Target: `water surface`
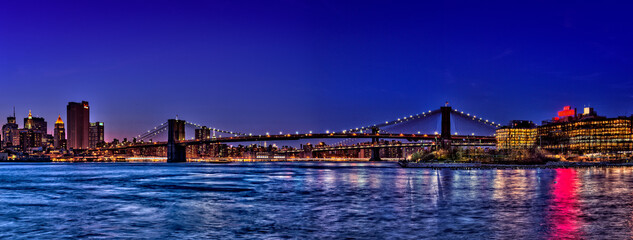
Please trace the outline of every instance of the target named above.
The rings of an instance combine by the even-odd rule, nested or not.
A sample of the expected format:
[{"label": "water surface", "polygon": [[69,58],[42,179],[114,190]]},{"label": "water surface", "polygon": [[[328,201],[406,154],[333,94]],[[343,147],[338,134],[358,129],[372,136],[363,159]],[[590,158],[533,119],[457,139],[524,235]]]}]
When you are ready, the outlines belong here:
[{"label": "water surface", "polygon": [[283,163],[183,164],[149,163],[76,163],[0,164],[0,238],[22,239],[45,238],[143,238],[147,239],[168,238],[188,239],[215,238],[282,239],[286,238],[367,239],[461,239],[510,239],[608,238],[621,239],[633,237],[633,168],[536,169],[518,170],[442,170],[397,168],[394,163],[366,163],[289,162]]}]

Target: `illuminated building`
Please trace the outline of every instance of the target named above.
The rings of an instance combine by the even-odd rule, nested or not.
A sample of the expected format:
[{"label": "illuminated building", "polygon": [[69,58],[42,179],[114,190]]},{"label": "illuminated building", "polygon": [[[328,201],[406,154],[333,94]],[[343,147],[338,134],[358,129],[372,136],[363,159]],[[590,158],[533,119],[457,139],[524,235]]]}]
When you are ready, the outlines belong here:
[{"label": "illuminated building", "polygon": [[208,127],[204,126],[203,127],[199,129],[195,129],[195,139],[198,140],[206,140],[210,139],[211,133],[210,129]]},{"label": "illuminated building", "polygon": [[575,154],[583,155],[584,154],[603,153],[618,154],[633,151],[633,116],[629,117],[607,118],[602,116],[598,116],[593,109],[588,107],[584,109],[582,114],[577,114],[576,109],[566,106],[563,110],[558,112],[558,116],[549,121],[544,121],[542,125],[536,128],[523,127],[519,128],[510,126],[498,129],[496,132],[498,149],[525,149],[537,147],[544,149],[552,153]]},{"label": "illuminated building", "polygon": [[39,145],[46,145],[47,125],[47,123],[44,118],[40,117],[33,117],[31,112],[29,109],[29,113],[27,118],[24,118],[24,129],[30,129],[40,133],[42,135],[38,138],[42,140],[42,144]]},{"label": "illuminated building", "polygon": [[568,122],[555,122],[547,124],[538,128],[539,146],[554,153],[569,153],[576,154],[599,153],[614,153],[633,150],[633,142],[632,121],[631,117],[621,117],[619,118],[602,118],[584,119]]},{"label": "illuminated building", "polygon": [[105,143],[104,136],[104,123],[102,122],[93,122],[95,123],[90,123],[89,136],[89,146],[90,148],[94,148],[98,147],[104,143]]},{"label": "illuminated building", "polygon": [[61,117],[61,115],[59,115],[54,127],[54,148],[57,149],[65,149],[66,147],[66,137],[65,132],[64,123]]},{"label": "illuminated building", "polygon": [[42,146],[42,135],[40,131],[32,129],[18,129],[17,131],[19,138],[19,146],[23,152],[34,148],[38,148]]},{"label": "illuminated building", "polygon": [[530,121],[520,120],[515,120],[510,122],[509,126],[500,128],[496,132],[497,145],[497,149],[502,150],[525,149],[534,148],[536,141],[536,136],[537,130],[534,123]]},{"label": "illuminated building", "polygon": [[8,148],[19,145],[19,134],[17,133],[18,127],[15,116],[11,116],[13,117],[7,117],[7,123],[3,125],[2,130],[2,147],[4,148]]},{"label": "illuminated building", "polygon": [[74,102],[69,102],[67,106],[67,142],[68,148],[77,149],[87,149],[89,146],[89,129],[90,125],[89,120],[89,104],[85,100],[80,103]]},{"label": "illuminated building", "polygon": [[24,129],[32,129],[33,127],[33,121],[32,117],[31,110],[29,110],[28,117],[26,118],[24,118]]}]

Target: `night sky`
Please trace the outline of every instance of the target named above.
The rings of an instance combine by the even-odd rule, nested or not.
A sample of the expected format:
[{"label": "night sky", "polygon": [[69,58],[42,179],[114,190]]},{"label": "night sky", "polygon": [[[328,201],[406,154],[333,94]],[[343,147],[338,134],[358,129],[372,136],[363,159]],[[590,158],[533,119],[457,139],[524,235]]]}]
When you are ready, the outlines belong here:
[{"label": "night sky", "polygon": [[633,5],[604,1],[592,3],[537,1],[505,1],[483,4],[478,1],[245,1],[16,1],[0,0],[0,116],[9,116],[15,105],[20,126],[29,109],[48,120],[50,131],[58,114],[65,119],[67,102],[87,100],[91,106],[91,121],[103,121],[106,125],[106,139],[132,137],[177,115],[182,119],[218,128],[252,133],[339,130],[385,121],[437,108],[447,101],[454,107],[503,124],[515,118],[539,122],[552,117],[565,105],[594,107],[599,114],[611,117],[633,113]]}]

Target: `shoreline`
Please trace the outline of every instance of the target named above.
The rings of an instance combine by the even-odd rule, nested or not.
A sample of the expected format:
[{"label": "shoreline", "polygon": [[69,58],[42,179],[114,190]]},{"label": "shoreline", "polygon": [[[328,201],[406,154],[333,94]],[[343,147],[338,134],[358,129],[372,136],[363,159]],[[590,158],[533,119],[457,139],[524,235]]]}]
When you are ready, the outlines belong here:
[{"label": "shoreline", "polygon": [[471,163],[410,163],[398,162],[399,166],[405,168],[417,168],[440,169],[464,169],[468,170],[473,169],[548,169],[571,168],[590,168],[595,167],[599,168],[618,167],[633,167],[633,163],[621,163],[599,162],[549,162],[545,164],[493,164]]},{"label": "shoreline", "polygon": [[[319,162],[324,163],[389,163],[394,164],[394,167],[409,168],[443,169],[464,170],[474,170],[479,169],[483,170],[490,169],[549,169],[572,168],[598,168],[621,167],[633,167],[633,162],[620,163],[606,162],[549,162],[545,164],[503,164],[481,163],[422,163],[406,162],[396,159],[385,159],[381,161],[370,161],[366,159],[347,159],[343,158],[331,159],[321,159],[312,158],[308,159],[281,159],[275,160],[265,159],[211,159],[188,161],[179,164],[197,163],[216,164],[249,163],[315,163]],[[0,161],[0,163],[168,163],[165,161],[146,161],[137,159],[128,161],[61,161],[57,160],[47,161]]]}]

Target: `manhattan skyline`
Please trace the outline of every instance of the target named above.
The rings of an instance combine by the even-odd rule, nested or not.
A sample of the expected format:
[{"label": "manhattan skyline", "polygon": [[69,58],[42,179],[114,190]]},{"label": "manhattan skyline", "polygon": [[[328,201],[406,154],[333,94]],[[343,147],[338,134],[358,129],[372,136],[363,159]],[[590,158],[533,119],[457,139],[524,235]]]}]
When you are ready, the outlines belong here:
[{"label": "manhattan skyline", "polygon": [[632,100],[633,80],[630,67],[633,62],[633,35],[628,27],[632,21],[622,3],[578,4],[537,2],[530,4],[503,3],[471,4],[397,2],[387,5],[376,2],[333,2],[326,1],[298,2],[189,2],[177,5],[164,2],[122,1],[107,5],[94,2],[41,3],[5,2],[0,11],[0,39],[0,78],[7,89],[0,102],[0,116],[10,116],[15,105],[18,124],[32,109],[33,115],[46,118],[50,130],[59,113],[64,117],[66,102],[87,100],[91,106],[91,120],[107,123],[106,140],[130,138],[176,115],[184,119],[212,127],[247,132],[281,131],[285,132],[338,130],[376,123],[433,109],[448,101],[455,107],[503,124],[516,118],[539,122],[550,118],[564,105],[595,107],[601,115],[615,116],[633,114]]}]

